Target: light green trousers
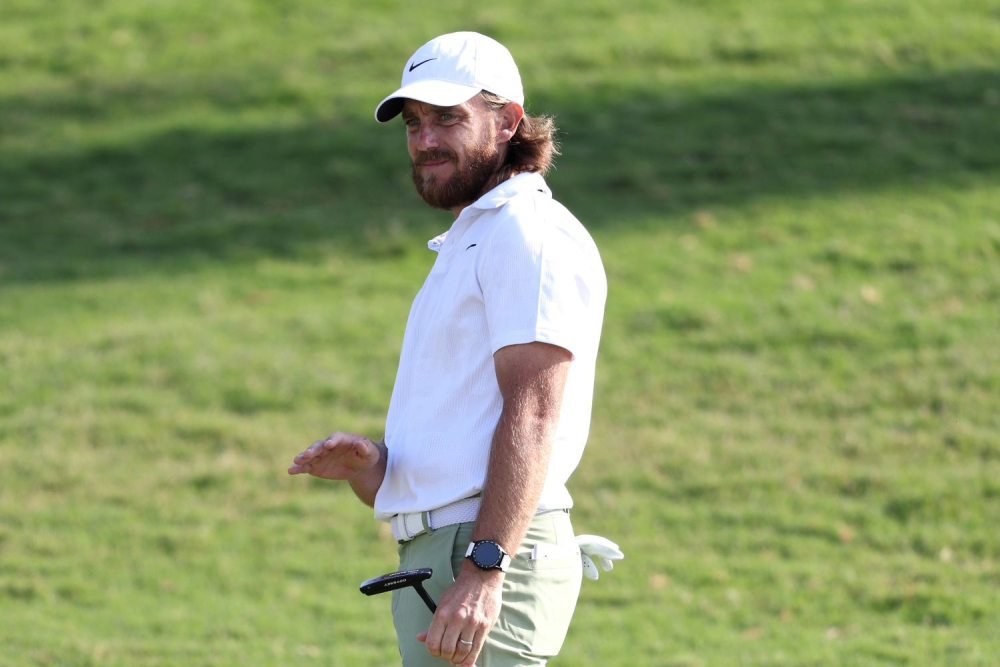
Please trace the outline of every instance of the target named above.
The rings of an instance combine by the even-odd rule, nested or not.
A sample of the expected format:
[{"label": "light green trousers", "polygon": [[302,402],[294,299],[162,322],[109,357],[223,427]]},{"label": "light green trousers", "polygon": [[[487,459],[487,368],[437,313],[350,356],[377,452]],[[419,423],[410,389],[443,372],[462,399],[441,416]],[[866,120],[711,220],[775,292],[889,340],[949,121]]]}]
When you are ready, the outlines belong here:
[{"label": "light green trousers", "polygon": [[[532,521],[526,536],[512,561],[503,585],[501,610],[498,621],[490,633],[476,662],[477,667],[530,667],[543,665],[561,649],[573,614],[581,586],[582,566],[579,553],[552,558],[532,559],[533,547],[537,544],[554,544],[571,551],[575,546],[575,537],[568,513],[560,510],[537,515]],[[462,523],[425,533],[399,546],[400,570],[431,567],[435,573],[423,586],[437,602],[457,576],[470,540],[473,523]],[[404,667],[442,667],[451,663],[431,656],[415,635],[428,629],[433,616],[416,592],[410,587],[392,593],[392,614]]]}]

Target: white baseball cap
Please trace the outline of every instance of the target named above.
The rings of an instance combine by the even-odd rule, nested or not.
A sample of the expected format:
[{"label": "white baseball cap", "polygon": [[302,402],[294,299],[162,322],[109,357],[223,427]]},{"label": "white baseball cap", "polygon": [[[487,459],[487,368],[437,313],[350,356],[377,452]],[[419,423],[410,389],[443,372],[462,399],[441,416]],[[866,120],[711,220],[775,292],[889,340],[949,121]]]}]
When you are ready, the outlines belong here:
[{"label": "white baseball cap", "polygon": [[453,106],[465,102],[485,90],[524,106],[524,95],[519,73],[511,53],[497,41],[476,32],[456,32],[437,37],[419,48],[404,66],[400,88],[384,99],[376,108],[375,117],[380,122],[386,122],[400,113],[407,98],[438,106]]}]

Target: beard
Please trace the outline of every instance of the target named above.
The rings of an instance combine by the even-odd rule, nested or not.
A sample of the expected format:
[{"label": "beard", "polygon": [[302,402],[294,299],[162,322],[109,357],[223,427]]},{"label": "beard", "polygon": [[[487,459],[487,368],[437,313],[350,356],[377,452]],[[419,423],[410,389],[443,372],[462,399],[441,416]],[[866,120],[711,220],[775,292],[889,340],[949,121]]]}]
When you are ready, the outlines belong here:
[{"label": "beard", "polygon": [[[440,149],[420,152],[411,164],[412,178],[417,191],[427,204],[435,208],[450,210],[462,205],[474,202],[485,192],[488,185],[499,169],[501,154],[497,149],[495,143],[487,141],[469,151],[466,156],[466,164],[460,170],[456,154],[450,150]],[[419,165],[448,159],[455,165],[455,169],[445,183],[437,183],[437,176],[433,174],[425,177],[420,174]]]}]

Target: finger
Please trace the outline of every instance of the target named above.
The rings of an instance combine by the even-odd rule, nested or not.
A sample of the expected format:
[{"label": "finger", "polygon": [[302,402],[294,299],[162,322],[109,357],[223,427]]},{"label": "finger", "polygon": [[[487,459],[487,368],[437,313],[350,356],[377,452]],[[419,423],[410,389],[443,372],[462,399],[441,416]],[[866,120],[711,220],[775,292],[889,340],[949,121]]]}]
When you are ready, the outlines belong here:
[{"label": "finger", "polygon": [[475,647],[475,639],[470,640],[460,635],[457,642],[456,649],[451,659],[452,665],[459,665],[467,662],[472,663],[476,662],[474,658],[470,661],[469,657]]},{"label": "finger", "polygon": [[351,458],[358,458],[355,451],[361,445],[346,434],[341,434],[336,437],[329,438],[321,442],[316,449],[316,458],[332,455],[342,459]]},{"label": "finger", "polygon": [[361,441],[350,444],[349,454],[360,463],[370,458],[369,453],[375,449],[369,442]]},{"label": "finger", "polygon": [[337,431],[327,436],[324,440],[324,443],[327,448],[332,448],[342,443],[348,443],[355,440],[359,437],[354,434]]},{"label": "finger", "polygon": [[465,657],[466,651],[461,649],[462,645],[457,642],[461,638],[464,627],[463,623],[453,623],[448,626],[443,636],[440,649],[440,657],[453,663],[454,664],[460,661],[460,658]]},{"label": "finger", "polygon": [[468,653],[461,662],[462,667],[474,667],[476,661],[482,649],[489,632],[482,630],[478,630],[473,639],[473,645],[469,649]]},{"label": "finger", "polygon": [[333,442],[328,440],[323,442],[318,448],[318,452],[312,460],[317,466],[328,463],[335,464],[354,470],[370,467],[371,461],[366,452],[366,444],[362,441],[346,441],[340,440]]},{"label": "finger", "polygon": [[359,442],[343,442],[333,447],[339,447],[339,454],[346,459],[360,460],[363,459],[364,445]]},{"label": "finger", "polygon": [[614,566],[611,560],[602,556],[597,557],[598,562],[604,571],[608,572],[612,570]]},{"label": "finger", "polygon": [[329,439],[324,442],[323,447],[328,451],[337,451],[338,455],[355,460],[360,463],[365,461],[369,458],[369,446],[365,438],[357,436],[350,436],[343,438]]},{"label": "finger", "polygon": [[440,657],[444,633],[446,629],[446,625],[440,614],[441,607],[439,605],[438,610],[435,614],[431,624],[426,632],[425,638],[425,642],[428,652],[435,657]]},{"label": "finger", "polygon": [[297,463],[301,463],[309,460],[315,457],[316,454],[324,442],[324,440],[316,440],[309,447],[293,459]]}]

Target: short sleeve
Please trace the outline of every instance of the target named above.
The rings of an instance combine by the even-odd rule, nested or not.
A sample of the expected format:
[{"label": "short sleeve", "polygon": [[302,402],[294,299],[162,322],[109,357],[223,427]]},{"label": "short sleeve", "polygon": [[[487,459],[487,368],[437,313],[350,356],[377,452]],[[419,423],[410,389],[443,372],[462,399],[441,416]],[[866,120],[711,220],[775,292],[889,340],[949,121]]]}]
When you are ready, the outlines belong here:
[{"label": "short sleeve", "polygon": [[484,300],[492,353],[506,346],[534,342],[542,342],[562,347],[575,356],[581,353],[586,342],[587,324],[592,318],[590,314],[593,272],[586,250],[562,229],[539,216],[505,218],[492,235],[477,266],[477,273]]}]

